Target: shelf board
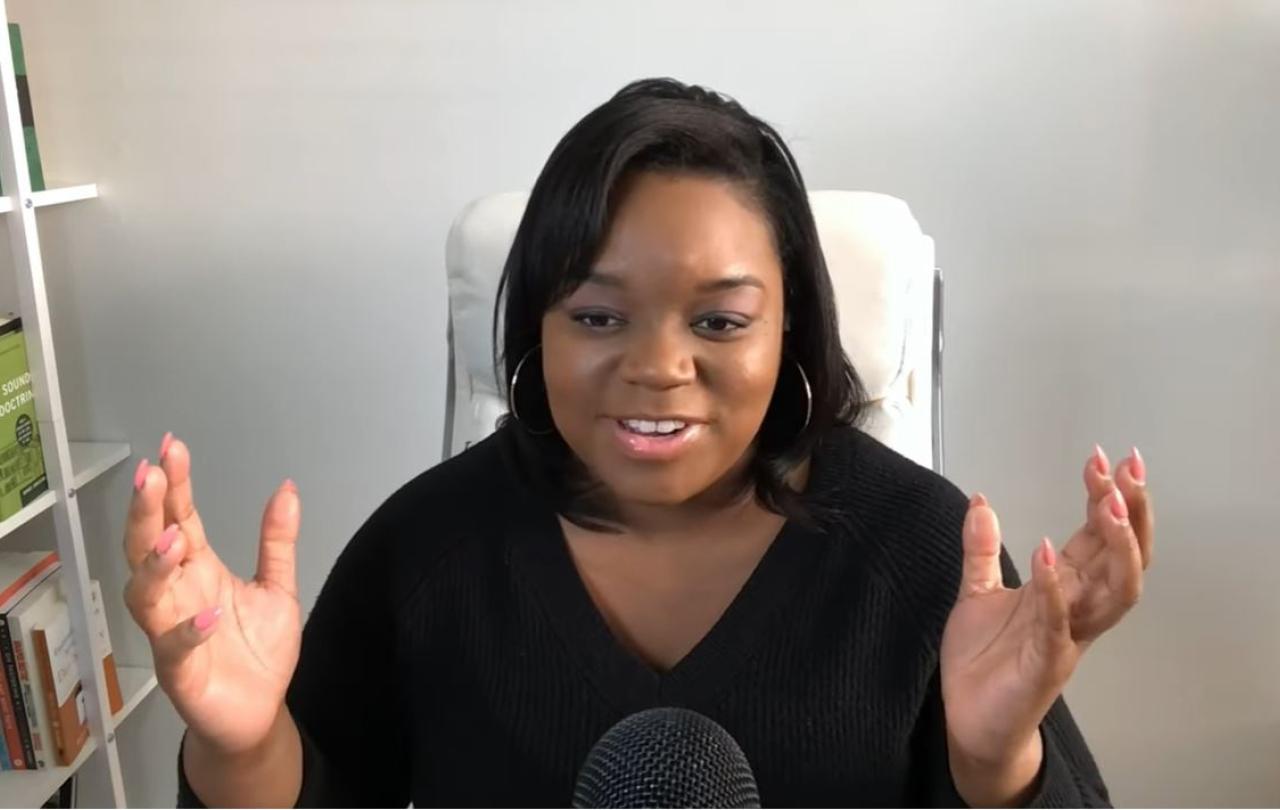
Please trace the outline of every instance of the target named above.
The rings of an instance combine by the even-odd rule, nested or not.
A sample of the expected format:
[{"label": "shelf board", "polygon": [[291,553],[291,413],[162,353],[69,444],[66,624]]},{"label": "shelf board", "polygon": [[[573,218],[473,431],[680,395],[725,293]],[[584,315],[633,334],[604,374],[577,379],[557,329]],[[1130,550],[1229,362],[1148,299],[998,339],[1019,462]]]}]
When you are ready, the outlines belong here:
[{"label": "shelf board", "polygon": [[57,494],[52,491],[46,491],[25,507],[10,517],[0,522],[0,538],[6,536],[53,506],[57,500]]},{"label": "shelf board", "polygon": [[74,474],[72,486],[78,490],[116,465],[130,457],[131,449],[128,443],[90,442],[69,441]]},{"label": "shelf board", "polygon": [[133,711],[157,686],[157,679],[154,671],[150,668],[138,667],[118,667],[117,672],[122,694],[126,698],[122,708],[113,717],[113,728],[118,729],[123,722]]},{"label": "shelf board", "polygon": [[[81,185],[56,188],[33,192],[31,196],[35,208],[94,198],[98,197],[98,189],[96,184],[85,184]],[[0,197],[0,213],[14,211],[14,198],[10,196]]]},{"label": "shelf board", "polygon": [[[131,456],[131,447],[126,443],[96,442],[69,442],[73,470],[72,487],[76,489],[81,488]],[[0,523],[0,538],[6,536],[53,506],[57,501],[57,492],[47,491],[17,513]]]},{"label": "shelf board", "polygon": [[[41,806],[58,789],[61,784],[77,772],[97,748],[98,742],[91,736],[71,765],[32,771],[17,771],[0,773],[0,807],[9,808],[23,807],[28,808]],[[156,677],[149,668],[119,667],[118,675],[125,700],[123,707],[112,719],[112,729],[117,729],[124,720],[156,686]]]},{"label": "shelf board", "polygon": [[82,748],[79,754],[70,766],[49,768],[32,771],[8,771],[0,774],[0,807],[9,808],[37,808],[56,792],[62,784],[79,770],[97,748],[96,741],[91,737]]}]

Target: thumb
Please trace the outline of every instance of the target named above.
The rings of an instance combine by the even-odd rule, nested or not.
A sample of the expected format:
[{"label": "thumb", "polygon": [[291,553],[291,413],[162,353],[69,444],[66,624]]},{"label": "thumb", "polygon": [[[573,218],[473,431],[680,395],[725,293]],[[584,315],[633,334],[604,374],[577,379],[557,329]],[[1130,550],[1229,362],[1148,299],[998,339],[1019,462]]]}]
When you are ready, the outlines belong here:
[{"label": "thumb", "polygon": [[997,515],[981,493],[973,495],[963,526],[963,564],[960,597],[997,590],[1004,586],[1000,563],[1001,537]]},{"label": "thumb", "polygon": [[258,565],[256,578],[259,582],[277,587],[292,596],[297,597],[296,562],[296,543],[300,527],[301,505],[296,486],[291,480],[286,480],[275,492],[267,505],[262,522]]}]

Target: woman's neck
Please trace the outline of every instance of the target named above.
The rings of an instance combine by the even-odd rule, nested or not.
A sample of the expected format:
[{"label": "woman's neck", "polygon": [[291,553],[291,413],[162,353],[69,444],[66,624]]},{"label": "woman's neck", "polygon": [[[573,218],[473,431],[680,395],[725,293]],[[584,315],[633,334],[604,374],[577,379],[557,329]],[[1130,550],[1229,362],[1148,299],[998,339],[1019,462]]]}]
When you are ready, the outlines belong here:
[{"label": "woman's neck", "polygon": [[[712,536],[732,536],[738,526],[755,524],[764,519],[782,519],[762,506],[756,497],[755,489],[745,478],[748,470],[741,468],[732,471],[709,489],[692,499],[680,504],[619,503],[618,508],[627,535],[634,539],[652,543],[680,543]],[[810,463],[806,460],[796,467],[788,479],[789,486],[802,492],[808,480]]]}]

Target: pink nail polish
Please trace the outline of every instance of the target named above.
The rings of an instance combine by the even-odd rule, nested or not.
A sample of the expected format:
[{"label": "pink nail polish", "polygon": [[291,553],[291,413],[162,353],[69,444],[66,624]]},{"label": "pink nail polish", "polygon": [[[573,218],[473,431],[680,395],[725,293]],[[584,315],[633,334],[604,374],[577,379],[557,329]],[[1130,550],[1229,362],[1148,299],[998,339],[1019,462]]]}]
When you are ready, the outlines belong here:
[{"label": "pink nail polish", "polygon": [[163,438],[159,454],[159,458],[162,463],[164,461],[170,448],[174,438],[172,432],[166,432]]},{"label": "pink nail polish", "polygon": [[1114,517],[1120,521],[1125,521],[1128,516],[1128,509],[1124,498],[1119,489],[1112,490],[1111,507],[1111,511]]},{"label": "pink nail polish", "polygon": [[1105,453],[1100,444],[1095,444],[1094,451],[1094,465],[1100,475],[1107,476],[1110,470],[1109,461]]},{"label": "pink nail polish", "polygon": [[1135,445],[1132,449],[1132,455],[1131,474],[1135,481],[1140,484],[1145,483],[1146,475],[1145,464],[1137,447]]},{"label": "pink nail polish", "polygon": [[1042,541],[1043,557],[1047,566],[1052,567],[1056,564],[1056,553],[1050,540],[1046,536]]},{"label": "pink nail polish", "polygon": [[195,618],[193,624],[197,630],[203,632],[209,629],[216,621],[221,614],[221,607],[212,607],[200,612]]},{"label": "pink nail polish", "polygon": [[144,485],[147,473],[149,469],[149,460],[144,457],[139,464],[135,473],[134,482],[135,491],[140,492]]},{"label": "pink nail polish", "polygon": [[168,552],[177,536],[179,529],[178,524],[173,524],[166,529],[157,542],[155,548],[157,555],[162,556]]}]

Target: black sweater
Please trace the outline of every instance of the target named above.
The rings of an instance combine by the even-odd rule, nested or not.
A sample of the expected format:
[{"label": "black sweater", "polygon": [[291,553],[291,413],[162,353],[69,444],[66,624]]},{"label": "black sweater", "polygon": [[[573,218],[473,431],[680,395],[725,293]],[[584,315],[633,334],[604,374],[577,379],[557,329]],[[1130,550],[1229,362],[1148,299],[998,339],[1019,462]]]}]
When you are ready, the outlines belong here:
[{"label": "black sweater", "polygon": [[[669,672],[657,673],[615,641],[576,572],[555,515],[520,482],[510,455],[508,428],[416,477],[389,498],[364,524],[337,560],[305,625],[299,664],[286,700],[305,743],[301,806],[569,805],[578,770],[592,746],[610,726],[630,713],[654,706],[688,707],[715,720],[737,740],[753,768],[764,806],[961,806],[949,773],[938,667],[941,635],[958,589],[962,555],[961,530],[968,499],[949,482],[854,429],[838,428],[815,454],[805,497],[841,505],[844,515],[813,529],[788,521],[727,611],[703,640]],[[1106,806],[1106,787],[1064,703],[1059,699],[1042,725],[1045,754],[1033,806]],[[180,806],[199,805],[179,766]],[[1005,584],[1015,584],[1018,576],[1005,555]]]}]

